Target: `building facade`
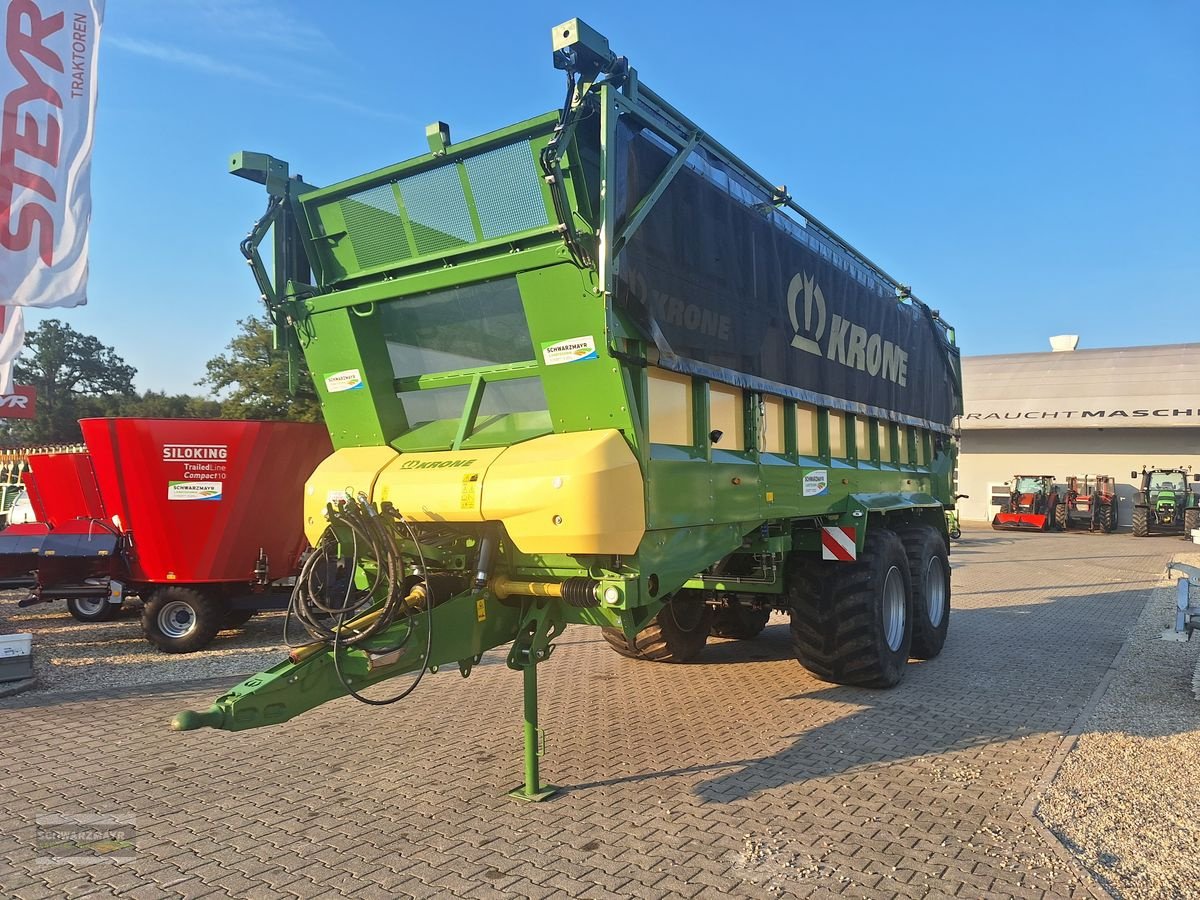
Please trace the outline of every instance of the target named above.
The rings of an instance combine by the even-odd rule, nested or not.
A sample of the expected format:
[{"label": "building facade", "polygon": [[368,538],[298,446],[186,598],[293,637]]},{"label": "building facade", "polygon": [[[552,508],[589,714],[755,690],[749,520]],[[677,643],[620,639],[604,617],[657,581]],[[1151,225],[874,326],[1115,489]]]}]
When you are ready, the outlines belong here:
[{"label": "building facade", "polygon": [[1013,475],[1053,475],[1060,484],[1072,475],[1111,475],[1117,480],[1117,525],[1129,526],[1139,481],[1129,474],[1146,467],[1190,467],[1200,473],[1200,343],[970,357],[963,358],[964,413],[960,421],[962,438],[958,477],[959,491],[971,495],[960,502],[960,517],[965,521],[991,521]]}]

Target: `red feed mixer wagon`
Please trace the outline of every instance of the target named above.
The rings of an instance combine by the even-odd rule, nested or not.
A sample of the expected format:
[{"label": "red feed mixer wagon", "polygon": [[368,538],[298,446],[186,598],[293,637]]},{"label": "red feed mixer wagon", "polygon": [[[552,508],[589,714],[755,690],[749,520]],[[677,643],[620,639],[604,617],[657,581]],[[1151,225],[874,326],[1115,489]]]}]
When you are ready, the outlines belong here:
[{"label": "red feed mixer wagon", "polygon": [[125,600],[136,597],[142,601],[142,623],[148,640],[166,652],[190,652],[206,646],[220,629],[244,624],[258,609],[283,606],[277,583],[293,574],[306,544],[301,525],[304,481],[332,449],[326,428],[320,424],[187,419],[105,418],[80,421],[87,452],[36,454],[30,457],[31,471],[24,476],[38,522],[11,526],[0,532],[0,580],[36,579],[23,605],[64,599],[77,620],[100,621],[112,618]]}]

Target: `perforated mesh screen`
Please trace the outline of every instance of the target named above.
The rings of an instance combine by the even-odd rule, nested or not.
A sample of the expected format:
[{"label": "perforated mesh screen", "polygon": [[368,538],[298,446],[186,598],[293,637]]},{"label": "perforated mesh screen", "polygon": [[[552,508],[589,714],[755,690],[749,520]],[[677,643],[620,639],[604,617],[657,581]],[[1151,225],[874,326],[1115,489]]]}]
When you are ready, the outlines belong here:
[{"label": "perforated mesh screen", "polygon": [[399,181],[400,191],[411,224],[419,255],[437,252],[474,242],[475,234],[457,166],[450,165],[429,170]]},{"label": "perforated mesh screen", "polygon": [[410,258],[411,254],[392,184],[385,184],[358,193],[342,200],[339,205],[360,268],[368,268]]},{"label": "perforated mesh screen", "polygon": [[546,207],[540,188],[532,150],[528,141],[513,144],[467,159],[465,163],[484,238],[489,239],[549,225]]}]

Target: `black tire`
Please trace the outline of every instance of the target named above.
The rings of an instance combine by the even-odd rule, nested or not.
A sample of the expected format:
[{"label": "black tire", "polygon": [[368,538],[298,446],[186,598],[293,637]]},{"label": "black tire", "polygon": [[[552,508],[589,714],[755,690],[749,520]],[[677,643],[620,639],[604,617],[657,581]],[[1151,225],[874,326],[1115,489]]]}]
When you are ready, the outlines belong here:
[{"label": "black tire", "polygon": [[239,628],[245,624],[256,615],[257,610],[253,609],[233,608],[227,608],[224,613],[222,621],[222,630]]},{"label": "black tire", "polygon": [[1114,510],[1112,504],[1103,504],[1098,509],[1098,519],[1101,530],[1105,533],[1112,533],[1115,529],[1115,525]]},{"label": "black tire", "polygon": [[949,530],[948,534],[950,539],[955,540],[959,540],[962,534],[961,529],[956,525]]},{"label": "black tire", "polygon": [[[794,651],[800,664],[819,679],[837,684],[891,688],[901,681],[908,662],[912,638],[911,591],[909,568],[904,546],[895,533],[878,526],[869,531],[862,551],[856,563],[815,561],[794,553],[789,559],[787,588],[792,605],[791,627]],[[898,590],[903,619],[898,640],[887,641],[887,609],[892,606],[884,597]]]},{"label": "black tire", "polygon": [[1148,517],[1148,508],[1144,507],[1135,507],[1132,516],[1132,534],[1136,537],[1143,537],[1148,536],[1149,532]]},{"label": "black tire", "polygon": [[197,651],[207,646],[222,627],[227,609],[222,601],[192,589],[180,587],[163,587],[154,592],[142,610],[142,624],[145,638],[161,651],[169,653],[188,653]]},{"label": "black tire", "polygon": [[1069,521],[1068,508],[1065,503],[1059,503],[1054,506],[1053,514],[1054,516],[1054,526],[1061,531],[1066,531],[1069,527]]},{"label": "black tire", "polygon": [[1192,532],[1197,529],[1200,529],[1200,508],[1185,509],[1183,518],[1184,526],[1183,538],[1188,541],[1192,541]]},{"label": "black tire", "polygon": [[657,662],[684,663],[694,660],[703,650],[712,626],[713,614],[698,591],[679,591],[671,598],[649,624],[629,640],[622,629],[613,627],[602,627],[603,637],[617,653],[628,658]]},{"label": "black tire", "polygon": [[72,617],[81,622],[92,623],[112,621],[116,616],[122,605],[108,602],[107,595],[98,597],[71,598],[66,601],[68,610]]},{"label": "black tire", "polygon": [[910,658],[924,660],[935,658],[942,650],[947,636],[952,595],[949,560],[944,540],[935,528],[924,526],[905,529],[899,532],[909,564],[912,629]]},{"label": "black tire", "polygon": [[734,603],[715,611],[711,630],[713,635],[718,637],[742,640],[753,639],[765,628],[771,613],[770,609],[760,609]]}]

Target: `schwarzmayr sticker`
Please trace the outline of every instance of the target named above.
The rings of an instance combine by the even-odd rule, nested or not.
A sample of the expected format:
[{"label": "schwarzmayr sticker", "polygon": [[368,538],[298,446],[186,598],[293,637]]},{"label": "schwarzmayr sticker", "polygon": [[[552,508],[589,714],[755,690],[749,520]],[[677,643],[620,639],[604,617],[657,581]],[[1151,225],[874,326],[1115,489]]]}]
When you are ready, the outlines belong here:
[{"label": "schwarzmayr sticker", "polygon": [[803,477],[802,493],[803,497],[827,495],[829,486],[828,474],[828,470],[813,470],[805,473]]},{"label": "schwarzmayr sticker", "polygon": [[584,336],[566,340],[542,344],[541,348],[545,365],[555,365],[593,359],[598,359],[594,338],[590,336]]},{"label": "schwarzmayr sticker", "polygon": [[220,501],[222,497],[223,483],[218,481],[170,481],[168,485],[168,500],[193,500]]},{"label": "schwarzmayr sticker", "polygon": [[361,372],[357,368],[324,375],[324,381],[328,392],[333,393],[364,389],[364,384]]}]

